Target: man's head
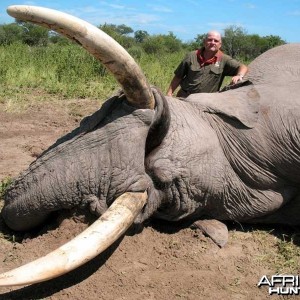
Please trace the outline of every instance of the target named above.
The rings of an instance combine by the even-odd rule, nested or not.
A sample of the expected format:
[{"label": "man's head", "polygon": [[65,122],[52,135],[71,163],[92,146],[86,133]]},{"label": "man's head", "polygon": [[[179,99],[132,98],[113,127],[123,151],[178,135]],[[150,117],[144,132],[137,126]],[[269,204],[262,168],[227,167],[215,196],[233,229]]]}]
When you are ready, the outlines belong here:
[{"label": "man's head", "polygon": [[209,31],[206,35],[205,39],[204,40],[204,47],[206,51],[216,52],[220,49],[222,44],[221,35],[219,32],[215,31]]}]

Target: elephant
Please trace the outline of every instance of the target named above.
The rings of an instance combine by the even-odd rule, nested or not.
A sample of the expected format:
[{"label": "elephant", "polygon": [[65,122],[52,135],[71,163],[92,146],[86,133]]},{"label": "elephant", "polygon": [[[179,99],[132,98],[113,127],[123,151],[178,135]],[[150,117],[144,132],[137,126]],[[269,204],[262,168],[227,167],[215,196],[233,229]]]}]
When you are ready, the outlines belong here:
[{"label": "elephant", "polygon": [[53,211],[79,207],[93,212],[99,219],[78,237],[42,258],[13,270],[0,275],[0,286],[31,284],[59,276],[77,267],[99,254],[126,231],[133,223],[142,224],[151,217],[169,221],[190,220],[209,233],[215,227],[222,236],[224,221],[229,220],[247,223],[299,224],[300,200],[300,44],[286,44],[267,51],[250,63],[248,73],[242,84],[217,93],[193,94],[184,99],[163,95],[157,88],[150,85],[140,68],[130,55],[116,42],[99,29],[84,21],[63,13],[45,8],[30,6],[10,6],[7,12],[15,18],[41,25],[57,31],[78,43],[94,56],[110,70],[122,87],[121,91],[107,100],[98,111],[84,118],[78,127],[58,140],[46,150],[23,172],[15,179],[5,193],[2,217],[9,227],[17,231],[27,231],[46,222]]}]

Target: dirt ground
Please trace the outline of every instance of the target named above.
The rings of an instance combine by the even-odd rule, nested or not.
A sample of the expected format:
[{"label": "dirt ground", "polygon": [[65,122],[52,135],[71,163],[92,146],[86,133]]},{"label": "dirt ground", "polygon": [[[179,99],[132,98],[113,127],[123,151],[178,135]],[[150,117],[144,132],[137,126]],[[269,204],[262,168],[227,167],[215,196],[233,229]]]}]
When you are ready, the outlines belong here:
[{"label": "dirt ground", "polygon": [[[26,287],[0,288],[0,299],[73,299],[103,299],[107,300],[174,299],[276,299],[276,296],[269,297],[267,287],[258,288],[257,284],[263,275],[271,275],[276,273],[278,234],[271,228],[261,229],[238,224],[227,224],[230,230],[228,244],[221,249],[199,231],[191,228],[185,224],[172,224],[159,221],[152,221],[139,230],[131,230],[120,240],[112,246],[108,250],[80,268],[56,279]],[[99,105],[96,101],[84,100],[75,100],[63,102],[44,102],[30,106],[23,113],[10,113],[4,111],[4,105],[0,103],[0,181],[8,177],[13,177],[26,168],[31,161],[58,138],[76,126],[82,117],[94,111]],[[53,217],[52,222],[33,232],[20,234],[10,231],[0,218],[0,273],[6,271],[30,261],[47,253],[70,239],[83,230],[93,217],[74,212],[64,212]]]}]

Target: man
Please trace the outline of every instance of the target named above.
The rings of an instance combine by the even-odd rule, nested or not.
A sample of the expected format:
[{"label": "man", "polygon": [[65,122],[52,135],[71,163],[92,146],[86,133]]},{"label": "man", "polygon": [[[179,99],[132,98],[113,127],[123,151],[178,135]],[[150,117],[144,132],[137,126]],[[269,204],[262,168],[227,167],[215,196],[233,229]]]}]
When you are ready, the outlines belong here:
[{"label": "man", "polygon": [[199,93],[203,92],[208,93],[217,92],[221,86],[225,76],[233,76],[231,81],[232,85],[243,79],[248,70],[247,66],[241,63],[229,56],[225,54],[220,50],[222,44],[220,32],[215,31],[209,31],[204,40],[204,47],[195,51],[190,52],[179,65],[175,71],[175,75],[170,84],[167,94],[168,96],[172,96],[177,87],[180,85],[180,89],[177,94],[177,97],[184,97],[184,98],[193,93]]}]

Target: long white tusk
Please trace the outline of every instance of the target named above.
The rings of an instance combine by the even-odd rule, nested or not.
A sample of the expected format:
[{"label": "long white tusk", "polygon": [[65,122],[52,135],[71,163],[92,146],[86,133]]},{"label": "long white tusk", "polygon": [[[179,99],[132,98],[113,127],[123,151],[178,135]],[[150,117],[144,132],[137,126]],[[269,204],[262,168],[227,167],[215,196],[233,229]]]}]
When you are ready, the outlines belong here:
[{"label": "long white tusk", "polygon": [[127,192],[117,198],[107,211],[96,221],[83,232],[67,243],[43,257],[17,268],[0,275],[0,286],[8,286],[27,285],[44,281],[60,276],[82,265],[95,257],[106,249],[121,236],[130,226],[147,201],[147,192],[141,193],[137,193]]},{"label": "long white tusk", "polygon": [[43,26],[60,33],[69,38],[76,41],[81,45],[90,53],[105,65],[113,74],[121,85],[128,101],[138,108],[148,108],[153,109],[155,104],[154,98],[150,87],[141,69],[125,49],[109,36],[98,28],[80,19],[58,11],[41,7],[21,5],[14,5],[7,8],[8,14],[17,19],[34,23]]}]

